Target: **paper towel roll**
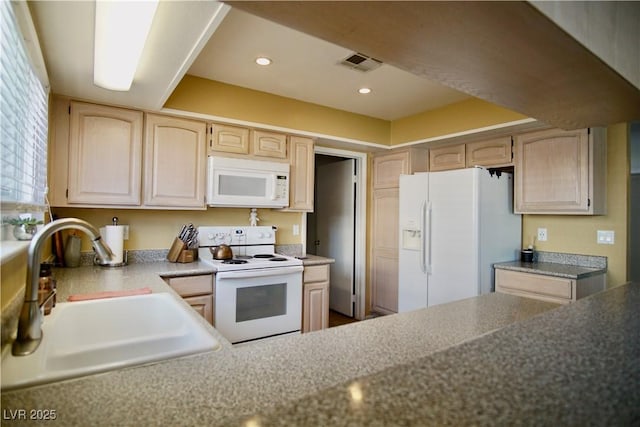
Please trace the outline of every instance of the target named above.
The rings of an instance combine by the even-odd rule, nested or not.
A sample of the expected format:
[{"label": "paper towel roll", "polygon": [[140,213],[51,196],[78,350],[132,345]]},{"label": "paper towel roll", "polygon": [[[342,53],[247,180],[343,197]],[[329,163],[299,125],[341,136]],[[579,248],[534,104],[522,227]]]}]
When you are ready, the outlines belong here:
[{"label": "paper towel roll", "polygon": [[100,228],[100,232],[103,240],[109,247],[114,255],[113,260],[108,264],[119,264],[123,262],[123,257],[124,231],[125,227],[118,225],[107,225]]}]

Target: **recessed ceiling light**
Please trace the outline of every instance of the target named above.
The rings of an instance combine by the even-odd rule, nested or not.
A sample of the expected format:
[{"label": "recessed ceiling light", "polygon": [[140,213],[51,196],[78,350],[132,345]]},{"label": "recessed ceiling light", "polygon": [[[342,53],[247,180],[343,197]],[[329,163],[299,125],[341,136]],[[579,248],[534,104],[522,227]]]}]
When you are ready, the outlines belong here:
[{"label": "recessed ceiling light", "polygon": [[260,65],[270,65],[272,61],[269,58],[265,57],[260,57],[256,58],[255,62]]},{"label": "recessed ceiling light", "polygon": [[361,88],[357,91],[361,94],[368,94],[372,91],[370,90],[372,89],[365,87]]}]

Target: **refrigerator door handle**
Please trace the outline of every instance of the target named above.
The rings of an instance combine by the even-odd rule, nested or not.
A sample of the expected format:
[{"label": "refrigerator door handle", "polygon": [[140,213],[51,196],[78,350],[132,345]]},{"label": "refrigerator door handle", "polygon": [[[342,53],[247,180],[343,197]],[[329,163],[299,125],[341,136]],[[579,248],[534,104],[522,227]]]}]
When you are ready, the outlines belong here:
[{"label": "refrigerator door handle", "polygon": [[427,208],[427,203],[428,202],[424,201],[421,206],[421,235],[420,268],[423,273],[427,273],[426,258],[426,228],[427,220],[426,222]]},{"label": "refrigerator door handle", "polygon": [[422,271],[425,273],[431,273],[431,218],[432,212],[431,201],[423,203],[422,216],[422,220],[423,238],[421,262]]},{"label": "refrigerator door handle", "polygon": [[426,226],[427,234],[427,243],[426,241],[427,252],[426,259],[427,273],[432,273],[431,257],[432,247],[431,249],[432,231],[432,226],[431,228],[432,220],[432,205],[429,200],[427,207],[427,217],[426,215],[427,222]]}]

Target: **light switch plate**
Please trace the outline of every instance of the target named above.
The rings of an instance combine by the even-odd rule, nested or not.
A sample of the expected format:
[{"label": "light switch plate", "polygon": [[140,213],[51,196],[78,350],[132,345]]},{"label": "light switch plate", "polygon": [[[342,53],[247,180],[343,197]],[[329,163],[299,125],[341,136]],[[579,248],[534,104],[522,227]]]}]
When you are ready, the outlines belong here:
[{"label": "light switch plate", "polygon": [[615,241],[615,235],[614,231],[608,230],[597,230],[597,243],[600,244],[609,244],[613,245]]}]

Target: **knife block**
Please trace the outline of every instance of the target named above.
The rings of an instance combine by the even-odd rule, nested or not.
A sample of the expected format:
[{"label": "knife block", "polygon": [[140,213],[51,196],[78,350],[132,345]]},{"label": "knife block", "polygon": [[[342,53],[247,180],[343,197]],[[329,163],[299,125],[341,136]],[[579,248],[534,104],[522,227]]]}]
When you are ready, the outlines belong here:
[{"label": "knife block", "polygon": [[182,263],[188,263],[196,261],[198,258],[198,253],[197,249],[187,249],[181,251],[179,256],[177,260],[177,262]]},{"label": "knife block", "polygon": [[186,247],[185,243],[177,237],[176,237],[173,242],[171,247],[167,255],[167,260],[171,262],[178,262],[179,257]]}]

